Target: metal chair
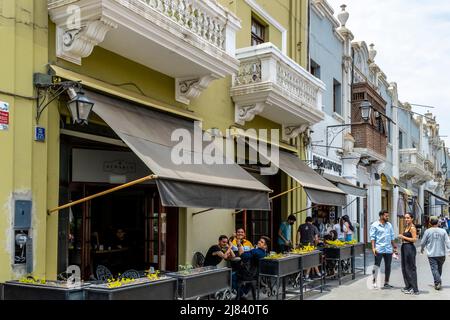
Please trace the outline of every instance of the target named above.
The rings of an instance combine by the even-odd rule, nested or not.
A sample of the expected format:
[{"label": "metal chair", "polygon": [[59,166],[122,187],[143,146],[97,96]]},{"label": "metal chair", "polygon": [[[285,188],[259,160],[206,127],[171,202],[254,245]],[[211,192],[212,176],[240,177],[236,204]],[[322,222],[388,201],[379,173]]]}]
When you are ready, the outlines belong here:
[{"label": "metal chair", "polygon": [[203,267],[205,259],[204,255],[200,252],[196,252],[193,257],[193,266],[194,268],[198,268]]},{"label": "metal chair", "polygon": [[122,279],[138,279],[140,278],[140,274],[139,271],[132,269],[124,272],[120,277]]},{"label": "metal chair", "polygon": [[96,276],[98,280],[105,282],[109,279],[111,279],[113,278],[113,274],[111,272],[107,267],[102,265],[98,265],[96,269]]}]

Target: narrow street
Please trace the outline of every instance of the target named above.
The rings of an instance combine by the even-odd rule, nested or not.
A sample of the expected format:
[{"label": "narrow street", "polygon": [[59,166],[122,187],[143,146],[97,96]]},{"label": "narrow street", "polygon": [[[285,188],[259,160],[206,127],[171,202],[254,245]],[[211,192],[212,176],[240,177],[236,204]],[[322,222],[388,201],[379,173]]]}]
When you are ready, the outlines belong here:
[{"label": "narrow street", "polygon": [[355,281],[350,280],[343,282],[341,286],[337,286],[337,281],[330,282],[331,291],[323,294],[310,296],[309,300],[332,300],[336,299],[349,300],[407,300],[411,299],[422,300],[450,300],[450,260],[448,257],[443,269],[442,289],[439,291],[434,290],[433,279],[426,254],[422,255],[418,252],[417,259],[418,284],[421,295],[415,296],[403,294],[400,289],[404,287],[400,260],[393,260],[390,283],[395,288],[388,290],[380,289],[384,283],[384,266],[382,262],[381,271],[378,278],[378,289],[372,289],[371,276],[373,265],[373,259],[369,251],[367,251],[367,276],[359,275]]}]

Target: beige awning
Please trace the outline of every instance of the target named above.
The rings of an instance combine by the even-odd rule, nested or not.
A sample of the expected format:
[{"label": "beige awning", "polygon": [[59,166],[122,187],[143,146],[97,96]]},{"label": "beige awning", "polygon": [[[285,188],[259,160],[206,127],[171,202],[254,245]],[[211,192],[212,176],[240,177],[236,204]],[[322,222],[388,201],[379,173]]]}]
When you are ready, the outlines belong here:
[{"label": "beige awning", "polygon": [[332,174],[323,173],[323,177],[335,185],[344,192],[351,195],[359,197],[367,197],[367,189],[356,186],[346,179],[340,176],[330,175]]},{"label": "beige awning", "polygon": [[[95,103],[93,111],[103,119],[129,147],[148,167],[158,177],[156,181],[163,205],[170,207],[208,208],[225,209],[270,210],[268,195],[270,189],[254,178],[237,164],[233,162],[227,162],[225,156],[221,159],[224,164],[207,164],[203,161],[198,164],[194,164],[194,159],[202,159],[205,145],[211,142],[205,143],[194,153],[193,141],[195,122],[179,118],[154,110],[92,92],[87,92],[87,96]],[[192,138],[192,144],[183,151],[193,163],[179,164],[174,163],[172,155],[173,147],[179,144],[179,141],[171,141],[172,133],[176,130],[185,130]],[[198,131],[202,133],[201,127],[197,127]]]},{"label": "beige awning", "polygon": [[[312,203],[324,205],[337,206],[346,206],[346,195],[344,192],[328,181],[316,172],[295,155],[285,151],[279,150],[279,164],[274,163],[277,167],[295,180],[300,183],[310,199]],[[249,143],[248,145],[256,150],[253,143]],[[260,152],[260,157],[267,159]],[[242,143],[243,139],[239,138],[238,140]]]}]

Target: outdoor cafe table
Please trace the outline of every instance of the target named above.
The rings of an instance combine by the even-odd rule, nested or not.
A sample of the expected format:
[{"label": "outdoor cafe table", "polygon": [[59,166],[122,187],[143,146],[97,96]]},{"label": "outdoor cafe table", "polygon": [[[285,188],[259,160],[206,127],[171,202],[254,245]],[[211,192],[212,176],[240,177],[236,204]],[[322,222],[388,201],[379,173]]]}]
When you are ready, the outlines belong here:
[{"label": "outdoor cafe table", "polygon": [[168,276],[178,279],[178,299],[185,300],[189,300],[207,296],[220,292],[224,292],[225,297],[225,291],[231,292],[232,282],[232,268],[203,267],[203,268],[190,269],[177,272],[167,273]]}]

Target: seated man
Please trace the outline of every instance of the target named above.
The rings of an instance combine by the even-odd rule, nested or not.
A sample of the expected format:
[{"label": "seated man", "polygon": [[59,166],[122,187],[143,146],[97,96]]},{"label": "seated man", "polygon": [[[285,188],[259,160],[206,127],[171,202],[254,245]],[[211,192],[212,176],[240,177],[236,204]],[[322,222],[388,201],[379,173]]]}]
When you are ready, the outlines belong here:
[{"label": "seated man", "polygon": [[243,246],[242,247],[245,252],[249,251],[254,248],[253,247],[252,243],[246,239],[246,234],[244,228],[238,228],[236,231],[235,237],[233,237],[233,241],[231,242],[232,246],[232,250],[236,253],[235,254],[239,251],[239,246]]},{"label": "seated man", "polygon": [[[270,238],[263,236],[258,242],[256,248],[249,251],[244,252],[243,246],[239,246],[239,255],[241,259],[241,266],[236,275],[235,276],[237,281],[251,281],[256,279],[258,274],[259,260],[267,256],[270,244]],[[243,292],[245,295],[248,291],[247,288],[243,288]],[[236,283],[236,281],[233,282]]]},{"label": "seated man", "polygon": [[235,256],[234,252],[231,250],[231,246],[228,245],[228,237],[224,235],[221,235],[218,240],[218,244],[210,247],[206,255],[204,263],[204,267],[211,266],[216,266],[224,259],[226,260],[234,258]]}]

